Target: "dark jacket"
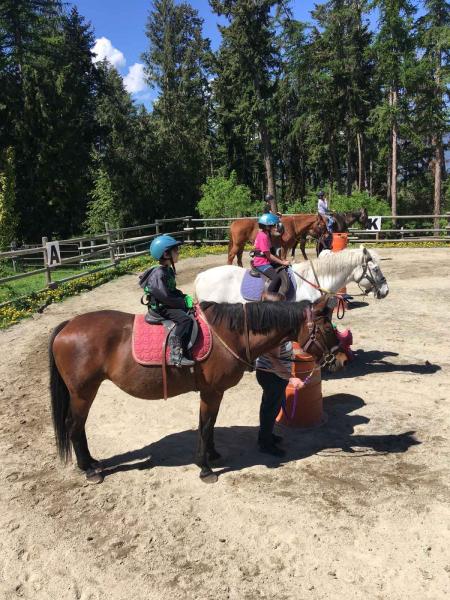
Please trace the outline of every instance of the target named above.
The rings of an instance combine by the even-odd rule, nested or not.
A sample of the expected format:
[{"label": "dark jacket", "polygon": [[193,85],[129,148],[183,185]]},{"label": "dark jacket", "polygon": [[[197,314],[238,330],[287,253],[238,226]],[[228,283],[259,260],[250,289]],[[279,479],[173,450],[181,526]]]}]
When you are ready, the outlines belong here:
[{"label": "dark jacket", "polygon": [[150,297],[150,303],[152,308],[157,310],[158,308],[165,307],[179,309],[186,309],[185,300],[185,296],[176,286],[175,274],[172,268],[168,266],[161,265],[147,270],[140,278],[140,285]]}]

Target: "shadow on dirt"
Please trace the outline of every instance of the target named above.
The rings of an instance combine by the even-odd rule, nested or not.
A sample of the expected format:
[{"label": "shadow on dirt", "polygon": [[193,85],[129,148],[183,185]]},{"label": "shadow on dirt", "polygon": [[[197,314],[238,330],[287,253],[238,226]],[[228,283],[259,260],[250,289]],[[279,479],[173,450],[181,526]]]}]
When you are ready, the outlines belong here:
[{"label": "shadow on dirt", "polygon": [[[217,450],[224,455],[219,464],[212,465],[221,467],[217,474],[240,470],[257,465],[265,465],[269,468],[275,468],[284,463],[299,460],[329,449],[331,456],[344,453],[350,458],[360,458],[382,454],[407,452],[410,447],[422,443],[414,437],[414,430],[396,434],[366,435],[354,435],[354,426],[369,423],[367,416],[350,414],[366,405],[360,397],[349,394],[336,394],[325,399],[324,408],[329,420],[321,427],[308,430],[283,428],[281,432],[284,437],[284,444],[287,454],[282,460],[260,453],[257,448],[256,443],[258,428],[254,426],[215,427],[215,438]],[[111,457],[101,461],[105,477],[123,471],[146,469],[151,467],[178,466],[193,464],[193,455],[197,440],[197,432],[193,430],[186,430],[169,435],[154,443],[139,449]]]},{"label": "shadow on dirt", "polygon": [[354,351],[355,359],[349,363],[345,369],[335,373],[328,372],[326,373],[322,372],[323,379],[342,379],[373,374],[399,372],[423,375],[429,375],[441,370],[441,366],[425,361],[422,363],[410,363],[398,364],[384,360],[388,357],[399,357],[398,353],[387,351],[377,351],[379,350],[368,351],[360,350]]}]

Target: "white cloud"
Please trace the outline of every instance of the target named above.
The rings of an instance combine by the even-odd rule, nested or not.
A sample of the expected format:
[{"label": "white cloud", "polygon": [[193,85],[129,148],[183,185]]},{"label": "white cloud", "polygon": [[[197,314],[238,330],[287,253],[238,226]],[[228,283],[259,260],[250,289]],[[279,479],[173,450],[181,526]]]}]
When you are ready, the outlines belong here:
[{"label": "white cloud", "polygon": [[121,51],[114,47],[109,39],[105,37],[102,37],[95,40],[95,44],[92,50],[95,55],[96,55],[93,60],[95,62],[99,62],[106,58],[110,64],[117,68],[124,67],[126,63],[125,57]]},{"label": "white cloud", "polygon": [[141,92],[147,88],[144,71],[144,65],[140,63],[135,63],[130,67],[127,75],[123,78],[125,87],[129,93],[134,94]]}]

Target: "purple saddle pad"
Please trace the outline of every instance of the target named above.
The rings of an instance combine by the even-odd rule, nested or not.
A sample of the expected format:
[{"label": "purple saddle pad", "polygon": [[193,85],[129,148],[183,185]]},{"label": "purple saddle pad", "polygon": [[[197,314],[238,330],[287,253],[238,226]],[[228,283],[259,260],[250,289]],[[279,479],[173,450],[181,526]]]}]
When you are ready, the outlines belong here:
[{"label": "purple saddle pad", "polygon": [[[259,301],[261,298],[267,278],[263,276],[257,277],[250,275],[250,271],[247,269],[242,280],[240,292],[242,297],[246,300],[251,301]],[[288,269],[288,273],[290,281],[289,289],[286,298],[287,301],[294,301],[297,287],[297,283],[295,279],[295,276],[291,269]]]}]

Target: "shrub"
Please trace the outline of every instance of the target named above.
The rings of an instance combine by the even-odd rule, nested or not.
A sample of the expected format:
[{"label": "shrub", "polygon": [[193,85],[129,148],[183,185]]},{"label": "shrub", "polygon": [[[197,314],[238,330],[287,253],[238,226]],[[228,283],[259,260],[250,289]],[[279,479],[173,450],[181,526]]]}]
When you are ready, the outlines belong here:
[{"label": "shrub", "polygon": [[[391,210],[389,204],[385,201],[374,196],[369,196],[368,192],[358,192],[354,191],[351,196],[333,194],[329,202],[330,211],[339,212],[355,211],[364,206],[370,216],[376,216],[391,215]],[[310,192],[304,203],[299,200],[291,204],[287,208],[287,212],[298,213],[317,213],[317,192]]]},{"label": "shrub", "polygon": [[255,215],[260,209],[259,204],[252,201],[250,189],[245,185],[237,183],[237,174],[233,171],[228,178],[224,176],[211,177],[207,179],[206,183],[201,186],[202,197],[198,204],[198,211],[203,218],[226,217],[235,217]]}]

